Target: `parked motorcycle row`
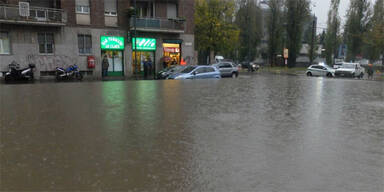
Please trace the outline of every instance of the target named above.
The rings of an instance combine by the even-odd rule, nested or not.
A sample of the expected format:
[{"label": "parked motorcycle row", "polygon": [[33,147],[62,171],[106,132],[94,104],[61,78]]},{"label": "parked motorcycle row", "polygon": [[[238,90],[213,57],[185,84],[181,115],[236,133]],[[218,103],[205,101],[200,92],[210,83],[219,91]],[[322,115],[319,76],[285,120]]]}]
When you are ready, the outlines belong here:
[{"label": "parked motorcycle row", "polygon": [[[9,66],[9,70],[5,74],[4,79],[6,83],[21,81],[25,81],[30,82],[34,81],[34,73],[35,65],[33,64],[29,64],[28,67],[24,68],[20,68],[19,64],[15,62],[12,62]],[[58,81],[71,80],[79,80],[79,81],[83,79],[83,76],[79,70],[78,66],[76,65],[72,65],[66,68],[58,67],[57,67],[55,71],[56,80]]]}]

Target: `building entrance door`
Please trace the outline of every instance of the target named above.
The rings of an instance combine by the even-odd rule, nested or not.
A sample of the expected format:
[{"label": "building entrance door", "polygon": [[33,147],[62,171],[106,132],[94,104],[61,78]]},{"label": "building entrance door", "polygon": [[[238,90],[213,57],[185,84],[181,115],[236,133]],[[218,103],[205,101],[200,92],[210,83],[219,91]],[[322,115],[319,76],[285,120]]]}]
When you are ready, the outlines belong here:
[{"label": "building entrance door", "polygon": [[124,67],[123,63],[124,63],[123,55],[123,51],[107,50],[106,51],[102,51],[102,56],[107,55],[109,63],[108,74],[108,76],[124,76]]}]

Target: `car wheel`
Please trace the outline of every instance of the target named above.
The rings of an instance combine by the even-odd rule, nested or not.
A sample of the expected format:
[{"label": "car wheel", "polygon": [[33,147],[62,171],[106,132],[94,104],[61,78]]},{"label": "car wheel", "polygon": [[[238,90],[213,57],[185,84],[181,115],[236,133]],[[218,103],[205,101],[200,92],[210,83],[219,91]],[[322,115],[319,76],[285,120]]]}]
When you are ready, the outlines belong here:
[{"label": "car wheel", "polygon": [[333,77],[334,76],[330,73],[326,73],[328,74],[325,76],[329,77]]},{"label": "car wheel", "polygon": [[312,74],[313,73],[309,72],[308,71],[307,76],[312,76]]}]

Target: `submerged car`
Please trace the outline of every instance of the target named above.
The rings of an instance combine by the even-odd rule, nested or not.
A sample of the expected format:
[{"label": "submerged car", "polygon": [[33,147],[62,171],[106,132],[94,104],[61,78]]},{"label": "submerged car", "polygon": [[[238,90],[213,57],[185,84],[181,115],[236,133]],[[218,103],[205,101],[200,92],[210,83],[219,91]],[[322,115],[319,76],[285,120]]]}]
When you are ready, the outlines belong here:
[{"label": "submerged car", "polygon": [[238,77],[239,73],[238,71],[238,67],[236,67],[233,63],[227,62],[223,62],[221,63],[213,64],[214,67],[218,68],[221,74],[221,77],[230,77],[234,78]]},{"label": "submerged car", "polygon": [[335,75],[335,69],[332,68],[327,65],[323,64],[324,65],[312,65],[307,69],[306,74],[308,76],[321,76],[334,77]]},{"label": "submerged car", "polygon": [[179,73],[181,71],[185,68],[187,67],[185,66],[178,65],[174,66],[168,67],[162,70],[157,73],[157,79],[165,79],[169,76],[175,73]]},{"label": "submerged car", "polygon": [[337,69],[336,68],[335,76],[338,77],[351,77],[356,78],[354,77],[362,78],[364,77],[365,69],[358,63],[343,63],[341,67]]},{"label": "submerged car", "polygon": [[183,70],[178,73],[173,74],[168,77],[167,79],[213,79],[211,78],[217,79],[221,78],[221,76],[220,72],[216,67],[210,66],[188,66]]}]

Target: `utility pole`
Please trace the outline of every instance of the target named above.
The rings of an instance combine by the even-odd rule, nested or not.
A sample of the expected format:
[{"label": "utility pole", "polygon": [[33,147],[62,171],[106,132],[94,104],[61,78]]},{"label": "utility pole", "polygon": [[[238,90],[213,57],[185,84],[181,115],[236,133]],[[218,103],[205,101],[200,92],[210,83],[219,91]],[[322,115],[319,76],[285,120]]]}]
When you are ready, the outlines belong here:
[{"label": "utility pole", "polygon": [[139,69],[138,70],[137,55],[137,2],[138,1],[134,0],[134,12],[135,10],[134,15],[134,42],[133,42],[135,46],[134,47],[134,58],[135,74],[136,80],[138,79]]},{"label": "utility pole", "polygon": [[[248,30],[247,29],[248,33],[248,54],[247,58],[248,56],[248,61],[251,62],[251,57],[250,59],[251,52],[250,54],[251,49],[250,51],[251,47],[250,48],[251,44],[251,41],[250,43],[251,38],[251,34],[250,27],[247,28]],[[249,2],[250,4],[249,0],[247,0],[246,4],[247,3],[246,7],[247,5],[247,23],[251,24],[250,23],[251,19],[249,13],[250,6]]]}]

